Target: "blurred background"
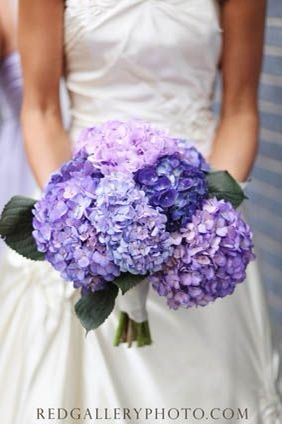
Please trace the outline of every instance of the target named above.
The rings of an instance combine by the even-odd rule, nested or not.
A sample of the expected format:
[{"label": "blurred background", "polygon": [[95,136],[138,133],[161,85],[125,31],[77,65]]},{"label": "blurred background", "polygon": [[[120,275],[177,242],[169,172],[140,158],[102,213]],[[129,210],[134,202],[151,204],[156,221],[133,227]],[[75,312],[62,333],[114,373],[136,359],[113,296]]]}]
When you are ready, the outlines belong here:
[{"label": "blurred background", "polygon": [[265,51],[260,93],[261,129],[259,154],[252,175],[252,181],[249,188],[249,194],[253,205],[250,217],[257,236],[257,241],[262,261],[262,271],[267,290],[273,320],[276,339],[280,341],[280,348],[282,353],[282,212],[282,91],[282,0],[269,0],[265,45]]}]

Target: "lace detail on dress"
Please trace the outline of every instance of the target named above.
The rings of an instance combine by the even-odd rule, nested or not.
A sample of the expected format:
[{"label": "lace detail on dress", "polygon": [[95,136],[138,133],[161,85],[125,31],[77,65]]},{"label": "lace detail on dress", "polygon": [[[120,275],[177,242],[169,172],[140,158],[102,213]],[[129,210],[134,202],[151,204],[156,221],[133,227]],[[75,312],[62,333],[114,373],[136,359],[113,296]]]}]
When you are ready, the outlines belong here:
[{"label": "lace detail on dress", "polygon": [[66,0],[65,4],[66,6],[66,11],[69,15],[80,19],[84,25],[90,24],[93,20],[93,17],[99,15],[108,8],[117,3],[113,0]]},{"label": "lace detail on dress", "polygon": [[171,101],[164,101],[160,105],[160,109],[162,116],[166,116],[166,122],[169,122],[174,134],[187,138],[194,142],[200,150],[204,149],[207,154],[206,145],[211,143],[216,128],[217,122],[210,108],[203,105],[198,104],[197,99],[192,99],[188,100],[184,94],[183,96],[174,97],[172,96]]},{"label": "lace detail on dress", "polygon": [[108,9],[116,3],[114,0],[65,0],[65,25],[70,31],[66,33],[65,40],[65,46],[67,51],[72,48],[73,43],[81,36],[82,29],[92,28],[95,25],[97,18],[101,16]]}]

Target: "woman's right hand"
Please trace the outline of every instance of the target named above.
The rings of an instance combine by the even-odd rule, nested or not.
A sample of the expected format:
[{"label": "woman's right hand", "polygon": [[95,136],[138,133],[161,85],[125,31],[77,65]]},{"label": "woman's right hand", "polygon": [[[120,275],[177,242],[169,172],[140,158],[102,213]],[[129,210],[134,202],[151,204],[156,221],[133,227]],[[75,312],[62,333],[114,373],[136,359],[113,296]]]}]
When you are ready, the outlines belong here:
[{"label": "woman's right hand", "polygon": [[42,187],[46,184],[51,173],[58,169],[62,163],[69,159],[71,155],[71,149],[68,137],[63,127],[60,106],[60,83],[63,67],[63,34],[64,2],[60,0],[39,1],[35,0],[21,0],[19,10],[19,45],[22,61],[24,85],[24,92],[22,112],[22,121],[24,140],[29,161],[37,182]]}]

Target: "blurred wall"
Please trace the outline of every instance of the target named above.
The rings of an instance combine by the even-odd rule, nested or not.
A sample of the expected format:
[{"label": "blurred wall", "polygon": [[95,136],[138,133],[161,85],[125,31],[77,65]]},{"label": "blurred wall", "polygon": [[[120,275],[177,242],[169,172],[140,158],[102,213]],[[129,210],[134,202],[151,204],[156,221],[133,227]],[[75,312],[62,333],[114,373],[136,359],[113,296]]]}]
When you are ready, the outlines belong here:
[{"label": "blurred wall", "polygon": [[259,154],[252,175],[252,181],[249,188],[249,196],[251,200],[250,211],[250,219],[256,233],[260,256],[262,260],[261,267],[266,287],[277,342],[280,344],[282,353],[282,212],[282,90],[282,0],[268,0],[268,11],[263,68],[260,90],[260,102],[261,126]]}]

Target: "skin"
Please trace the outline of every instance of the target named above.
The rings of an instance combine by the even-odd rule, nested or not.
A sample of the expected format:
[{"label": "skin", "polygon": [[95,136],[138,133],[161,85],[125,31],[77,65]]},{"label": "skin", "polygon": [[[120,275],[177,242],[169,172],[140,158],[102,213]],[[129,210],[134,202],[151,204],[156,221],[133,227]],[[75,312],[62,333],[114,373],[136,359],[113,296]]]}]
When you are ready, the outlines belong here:
[{"label": "skin", "polygon": [[24,84],[24,94],[22,112],[22,121],[24,138],[27,154],[36,179],[42,188],[48,180],[51,172],[57,169],[60,165],[71,157],[70,145],[68,137],[63,127],[60,106],[60,99],[59,90],[63,67],[63,22],[64,6],[62,0],[21,0],[19,8],[19,45],[22,61]]},{"label": "skin", "polygon": [[0,0],[0,60],[6,56],[13,51],[17,49],[16,21],[16,9],[17,9],[15,1],[7,0]]},{"label": "skin", "polygon": [[[62,0],[21,0],[20,5],[19,36],[25,85],[22,118],[24,135],[28,156],[36,178],[41,187],[46,183],[51,173],[70,157],[70,144],[66,133],[63,128],[60,111],[59,94],[59,84],[63,66],[63,23],[64,5]],[[221,67],[223,83],[223,94],[221,114],[211,154],[209,158],[211,165],[218,169],[227,169],[238,181],[244,181],[248,177],[256,154],[259,123],[257,104],[257,93],[262,56],[265,12],[265,0],[226,0],[221,7],[222,26],[224,31]]]},{"label": "skin", "polygon": [[224,32],[223,43],[223,49],[221,66],[223,89],[222,105],[220,119],[218,128],[209,160],[213,167],[219,169],[227,169],[238,181],[245,181],[250,173],[257,152],[259,124],[258,105],[258,86],[262,59],[264,35],[264,23],[266,11],[266,0],[226,0],[222,7],[222,27]]}]

